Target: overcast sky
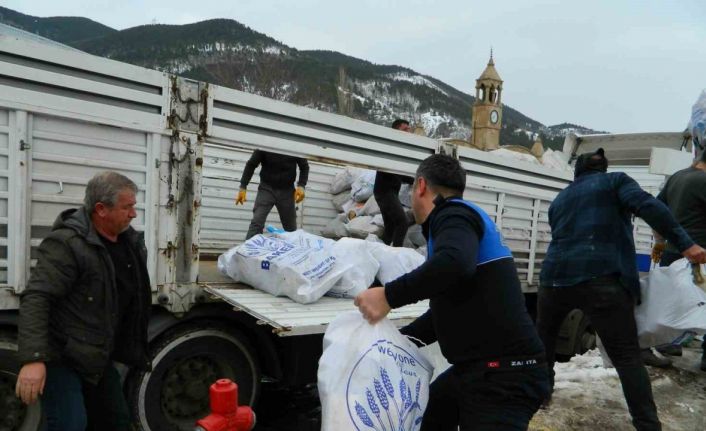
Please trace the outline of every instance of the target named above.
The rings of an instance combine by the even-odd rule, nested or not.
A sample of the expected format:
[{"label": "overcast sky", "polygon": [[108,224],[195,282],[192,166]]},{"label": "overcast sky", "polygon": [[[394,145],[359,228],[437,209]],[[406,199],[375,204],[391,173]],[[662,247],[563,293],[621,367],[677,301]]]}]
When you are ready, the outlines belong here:
[{"label": "overcast sky", "polygon": [[487,63],[490,47],[494,47],[496,67],[504,81],[504,103],[547,125],[570,121],[596,129],[620,132],[678,131],[686,126],[691,108],[701,90],[706,88],[706,0],[655,1],[609,0],[574,1],[528,0],[439,0],[435,1],[349,0],[198,0],[143,1],[131,0],[0,0],[2,6],[35,16],[84,16],[117,29],[123,29],[155,21],[164,24],[184,24],[212,18],[231,18],[295,48],[334,50],[380,64],[397,64],[437,78],[463,91],[474,94],[475,81]]}]

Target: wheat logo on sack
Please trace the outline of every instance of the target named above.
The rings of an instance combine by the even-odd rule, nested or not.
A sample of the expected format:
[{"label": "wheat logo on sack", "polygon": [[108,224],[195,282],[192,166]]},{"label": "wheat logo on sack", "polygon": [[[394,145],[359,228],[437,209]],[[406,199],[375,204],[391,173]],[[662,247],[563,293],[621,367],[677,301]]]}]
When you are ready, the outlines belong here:
[{"label": "wheat logo on sack", "polygon": [[[378,340],[363,354],[354,367],[348,379],[346,394],[346,401],[350,419],[357,430],[396,431],[415,431],[421,424],[424,409],[420,406],[426,405],[428,393],[421,390],[423,375],[431,372],[414,356],[404,349],[387,340]],[[371,369],[376,371],[371,375]]]},{"label": "wheat logo on sack", "polygon": [[249,240],[238,249],[238,254],[247,257],[255,257],[266,256],[263,260],[272,260],[279,256],[286,254],[295,248],[296,245],[281,239],[259,235]]}]

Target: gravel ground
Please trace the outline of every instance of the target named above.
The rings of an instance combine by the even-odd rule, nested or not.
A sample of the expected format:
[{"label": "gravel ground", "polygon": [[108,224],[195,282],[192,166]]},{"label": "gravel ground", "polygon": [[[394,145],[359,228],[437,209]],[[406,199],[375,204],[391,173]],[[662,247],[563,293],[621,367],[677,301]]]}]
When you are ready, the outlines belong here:
[{"label": "gravel ground", "polygon": [[[602,368],[602,361],[596,350],[592,351],[581,357],[575,357],[570,362],[557,365],[557,382],[553,400],[548,410],[539,410],[530,425],[530,431],[563,431],[567,430],[584,431],[592,430],[629,431],[633,430],[618,378],[613,369]],[[659,415],[664,431],[706,431],[706,373],[698,369],[701,351],[699,343],[692,343],[690,347],[684,349],[684,356],[674,358],[674,367],[667,369],[648,367]]]}]

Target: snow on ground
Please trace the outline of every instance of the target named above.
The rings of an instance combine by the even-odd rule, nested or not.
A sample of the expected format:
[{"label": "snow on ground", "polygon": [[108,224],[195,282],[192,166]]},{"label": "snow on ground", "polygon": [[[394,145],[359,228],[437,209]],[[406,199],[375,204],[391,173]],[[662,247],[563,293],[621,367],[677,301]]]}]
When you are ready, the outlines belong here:
[{"label": "snow on ground", "polygon": [[[591,430],[612,431],[633,430],[619,380],[614,369],[605,369],[598,350],[592,350],[582,356],[574,357],[569,363],[556,363],[556,377],[555,390],[552,402],[547,410],[540,410],[533,419],[530,425],[530,431],[586,431]],[[706,373],[698,371],[696,365],[700,357],[701,350],[694,344],[692,348],[684,349],[684,357],[675,359],[675,367],[665,370],[648,367],[652,383],[655,400],[664,431],[706,431]]]}]

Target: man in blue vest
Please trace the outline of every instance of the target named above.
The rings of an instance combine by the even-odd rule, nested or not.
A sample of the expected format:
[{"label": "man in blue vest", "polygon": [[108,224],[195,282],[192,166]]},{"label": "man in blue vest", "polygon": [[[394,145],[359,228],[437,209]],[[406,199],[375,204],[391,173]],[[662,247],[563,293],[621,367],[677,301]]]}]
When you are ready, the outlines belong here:
[{"label": "man in blue vest", "polygon": [[428,259],[421,267],[383,286],[369,289],[356,298],[355,303],[368,321],[374,323],[385,317],[390,310],[430,298],[430,310],[400,331],[427,344],[438,341],[443,355],[453,365],[431,384],[429,401],[422,424],[421,430],[486,430],[526,430],[532,417],[549,393],[549,381],[543,347],[525,305],[514,261],[495,224],[481,208],[462,198],[466,183],[466,173],[457,160],[445,155],[433,155],[422,162],[417,171],[412,191],[412,209],[417,223],[421,224],[428,243]]}]

